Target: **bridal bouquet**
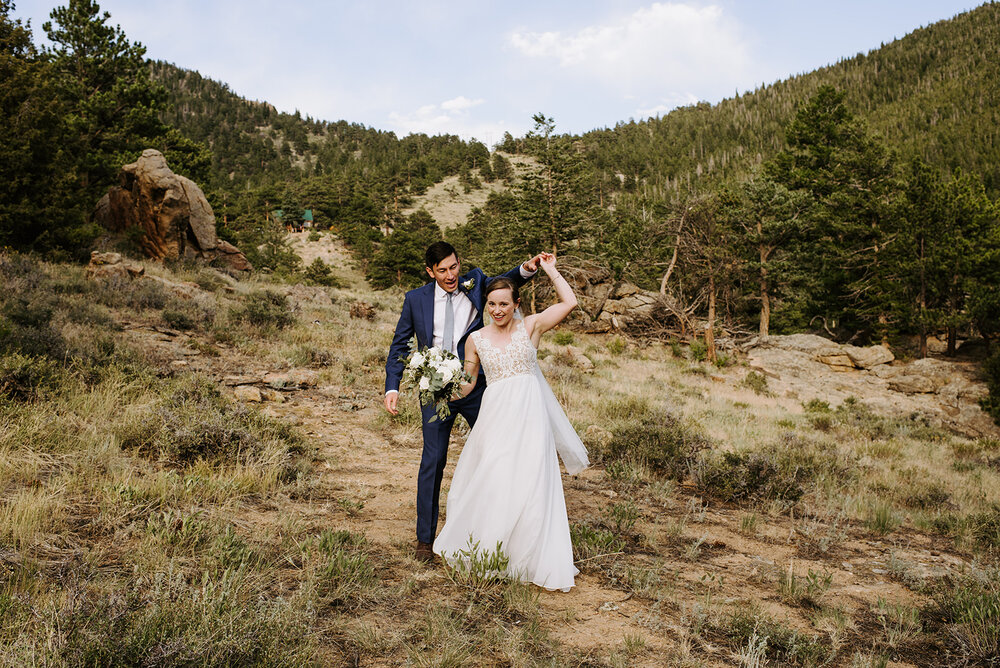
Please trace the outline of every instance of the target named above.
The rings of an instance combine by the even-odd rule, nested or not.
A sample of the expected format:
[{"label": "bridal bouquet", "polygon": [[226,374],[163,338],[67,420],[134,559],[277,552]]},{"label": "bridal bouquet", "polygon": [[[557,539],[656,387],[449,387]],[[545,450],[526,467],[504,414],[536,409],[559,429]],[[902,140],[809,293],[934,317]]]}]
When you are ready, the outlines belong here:
[{"label": "bridal bouquet", "polygon": [[408,387],[417,389],[420,401],[423,406],[435,405],[436,415],[430,421],[447,418],[450,414],[448,401],[460,394],[460,386],[471,381],[471,377],[463,368],[463,362],[455,355],[436,346],[420,350],[414,336],[409,343],[410,354],[403,359],[404,364],[403,383]]}]

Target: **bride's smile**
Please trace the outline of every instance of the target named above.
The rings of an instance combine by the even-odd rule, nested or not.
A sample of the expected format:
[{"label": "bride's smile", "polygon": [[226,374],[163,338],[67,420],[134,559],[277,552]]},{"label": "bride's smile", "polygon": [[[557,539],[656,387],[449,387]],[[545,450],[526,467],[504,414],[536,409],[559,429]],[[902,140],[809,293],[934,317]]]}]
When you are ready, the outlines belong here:
[{"label": "bride's smile", "polygon": [[493,291],[490,295],[487,301],[487,309],[494,323],[497,328],[503,328],[510,324],[513,314],[519,304],[513,300],[511,290],[507,289],[499,289]]}]

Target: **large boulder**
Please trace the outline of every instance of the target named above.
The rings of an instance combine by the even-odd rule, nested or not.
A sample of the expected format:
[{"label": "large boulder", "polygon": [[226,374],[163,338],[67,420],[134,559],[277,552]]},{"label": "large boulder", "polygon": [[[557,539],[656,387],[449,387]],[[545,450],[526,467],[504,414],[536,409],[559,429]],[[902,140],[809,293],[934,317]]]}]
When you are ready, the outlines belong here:
[{"label": "large boulder", "polygon": [[895,360],[895,356],[887,346],[875,345],[864,347],[859,347],[851,345],[842,345],[841,348],[850,359],[855,366],[862,369],[871,369],[877,366],[891,363]]},{"label": "large boulder", "polygon": [[931,394],[935,393],[956,380],[954,372],[955,367],[952,363],[931,358],[927,358],[914,361],[904,367],[895,368],[896,372],[886,378],[890,389],[907,394]]},{"label": "large boulder", "polygon": [[162,154],[155,149],[146,149],[136,162],[123,166],[120,175],[120,185],[111,188],[98,204],[93,214],[95,221],[112,232],[122,232],[134,227],[140,227],[145,233],[140,240],[140,244],[149,257],[157,259],[197,258],[225,268],[242,271],[253,269],[243,254],[232,245],[217,239],[214,214],[202,190],[190,179],[172,172]]}]

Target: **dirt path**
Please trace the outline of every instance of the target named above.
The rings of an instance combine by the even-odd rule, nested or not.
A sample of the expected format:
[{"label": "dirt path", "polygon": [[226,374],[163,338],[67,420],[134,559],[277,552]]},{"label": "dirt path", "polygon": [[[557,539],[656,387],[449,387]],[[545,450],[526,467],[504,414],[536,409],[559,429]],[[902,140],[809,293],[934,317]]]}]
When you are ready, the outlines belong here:
[{"label": "dirt path", "polygon": [[[598,465],[575,477],[563,476],[570,523],[595,525],[619,504],[633,503],[638,515],[633,527],[622,529],[628,546],[620,553],[582,563],[576,587],[569,593],[538,592],[546,632],[584,665],[592,658],[602,666],[609,656],[627,657],[626,665],[735,665],[731,628],[741,611],[762,612],[788,632],[826,639],[836,659],[831,665],[851,665],[852,654],[889,646],[892,666],[935,666],[937,648],[921,644],[902,621],[894,621],[892,610],[924,609],[930,602],[929,586],[941,577],[967,568],[970,560],[946,539],[902,527],[879,539],[858,522],[827,514],[738,508],[705,500],[690,486],[624,485]],[[331,372],[310,387],[278,393],[262,405],[262,411],[296,424],[318,449],[311,487],[300,496],[267,503],[261,510],[268,522],[293,521],[312,530],[345,529],[365,535],[373,552],[389,555],[399,567],[393,577],[418,582],[423,592],[409,610],[395,612],[407,618],[452,591],[444,567],[422,565],[413,558],[416,476],[422,447],[418,424],[386,417],[378,388],[382,361],[367,364],[363,382],[350,382]],[[134,333],[175,365],[208,373],[223,381],[236,367],[248,379],[279,370],[256,358],[199,355],[187,336],[139,329]],[[350,298],[370,295],[342,246],[328,234],[311,243],[302,234],[290,240],[306,262],[317,256],[334,266],[352,288],[339,295],[334,307],[346,311]],[[748,406],[755,401],[736,371],[682,377],[683,393]],[[660,378],[666,388],[677,368],[655,357],[621,359],[615,372],[622,378]],[[375,322],[356,325],[369,333],[369,341],[388,341],[396,316],[385,308]],[[465,435],[455,430],[442,495],[442,508]],[[781,410],[780,400],[773,400],[767,410]]]}]

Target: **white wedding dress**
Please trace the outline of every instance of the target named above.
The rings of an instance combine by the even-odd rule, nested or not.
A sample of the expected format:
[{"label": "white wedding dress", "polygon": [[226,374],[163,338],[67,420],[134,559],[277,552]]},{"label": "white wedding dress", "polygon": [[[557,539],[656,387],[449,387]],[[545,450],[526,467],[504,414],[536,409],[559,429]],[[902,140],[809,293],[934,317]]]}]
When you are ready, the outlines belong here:
[{"label": "white wedding dress", "polygon": [[569,591],[578,572],[573,562],[572,543],[557,457],[557,449],[569,473],[576,474],[588,465],[586,451],[537,366],[536,350],[521,320],[517,321],[507,348],[497,348],[479,331],[472,334],[487,380],[479,415],[458,460],[447,499],[445,524],[432,549],[452,564],[477,541],[481,552],[492,552],[499,543],[509,562],[507,575],[552,590]]}]

